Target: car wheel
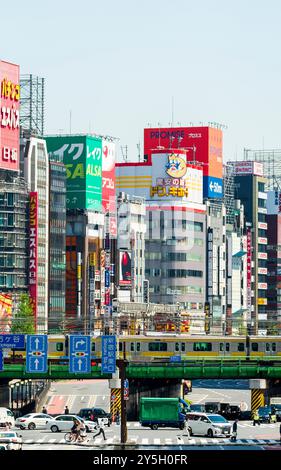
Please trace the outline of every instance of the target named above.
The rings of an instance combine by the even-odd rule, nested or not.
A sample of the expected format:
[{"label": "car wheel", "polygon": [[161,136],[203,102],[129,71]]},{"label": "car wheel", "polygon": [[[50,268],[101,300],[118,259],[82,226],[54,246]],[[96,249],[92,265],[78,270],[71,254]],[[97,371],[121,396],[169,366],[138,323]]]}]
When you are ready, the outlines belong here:
[{"label": "car wheel", "polygon": [[30,430],[34,430],[36,427],[35,423],[29,423],[28,428]]},{"label": "car wheel", "polygon": [[153,424],[152,426],[151,424],[151,429],[153,430],[157,430],[158,429],[158,425],[157,424]]},{"label": "car wheel", "polygon": [[213,438],[213,432],[210,428],[207,433],[207,436],[211,438]]},{"label": "car wheel", "polygon": [[54,432],[59,432],[59,430],[58,426],[53,425],[52,427],[51,425],[51,431]]},{"label": "car wheel", "polygon": [[26,429],[25,428],[25,427],[21,425],[20,428],[22,430]]}]

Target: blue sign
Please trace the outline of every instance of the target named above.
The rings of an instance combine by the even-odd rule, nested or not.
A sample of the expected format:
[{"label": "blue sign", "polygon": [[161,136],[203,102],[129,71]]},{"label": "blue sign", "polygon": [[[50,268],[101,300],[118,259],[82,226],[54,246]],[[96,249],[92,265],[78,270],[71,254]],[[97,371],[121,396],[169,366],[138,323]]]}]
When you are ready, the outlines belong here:
[{"label": "blue sign", "polygon": [[46,373],[48,369],[47,358],[48,360],[48,335],[27,335],[26,350],[26,372],[33,373]]},{"label": "blue sign", "polygon": [[3,371],[4,367],[3,360],[3,353],[1,349],[0,352],[0,371]]},{"label": "blue sign", "polygon": [[170,362],[181,362],[181,356],[171,356],[170,358]]},{"label": "blue sign", "polygon": [[109,270],[105,270],[105,287],[108,287],[106,288],[110,287],[110,272]]},{"label": "blue sign", "polygon": [[25,347],[25,335],[21,334],[3,334],[5,335],[0,335],[0,348],[5,348],[24,349]]},{"label": "blue sign", "polygon": [[105,335],[103,336],[102,337],[102,373],[115,373],[116,369],[116,336],[112,335]]},{"label": "blue sign", "polygon": [[203,179],[203,196],[207,198],[222,198],[223,196],[223,180],[212,176],[204,176]]},{"label": "blue sign", "polygon": [[77,335],[71,335],[69,345],[69,354],[70,358],[69,363],[69,373],[91,373],[91,336]]}]

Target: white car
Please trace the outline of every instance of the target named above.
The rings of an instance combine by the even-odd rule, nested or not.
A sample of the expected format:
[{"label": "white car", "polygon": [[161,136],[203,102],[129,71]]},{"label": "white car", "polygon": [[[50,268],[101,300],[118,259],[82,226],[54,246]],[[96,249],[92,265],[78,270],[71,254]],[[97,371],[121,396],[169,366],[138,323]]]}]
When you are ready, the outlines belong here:
[{"label": "white car", "polygon": [[0,432],[0,446],[2,446],[6,448],[6,450],[22,450],[22,439],[20,435],[19,437],[15,431],[2,431],[4,432]]},{"label": "white car", "polygon": [[49,415],[41,413],[31,413],[18,418],[17,418],[15,422],[15,426],[18,427],[23,430],[26,429],[32,430],[37,429],[45,429],[48,422],[54,418]]},{"label": "white car", "polygon": [[81,417],[74,415],[67,414],[69,415],[62,414],[64,415],[59,415],[54,418],[53,418],[47,423],[46,428],[47,430],[51,430],[52,432],[69,431],[70,431],[73,425],[75,419],[85,424],[86,430],[87,432],[91,432],[96,430],[96,423],[92,422],[93,421],[83,420]]},{"label": "white car", "polygon": [[0,422],[7,422],[13,427],[15,424],[15,420],[13,412],[9,409],[4,407],[0,407]]},{"label": "white car", "polygon": [[217,414],[207,413],[191,412],[186,414],[186,419],[188,428],[189,427],[191,435],[206,435],[211,438],[214,437],[225,436],[230,437],[231,433],[231,423],[226,420],[223,416]]}]

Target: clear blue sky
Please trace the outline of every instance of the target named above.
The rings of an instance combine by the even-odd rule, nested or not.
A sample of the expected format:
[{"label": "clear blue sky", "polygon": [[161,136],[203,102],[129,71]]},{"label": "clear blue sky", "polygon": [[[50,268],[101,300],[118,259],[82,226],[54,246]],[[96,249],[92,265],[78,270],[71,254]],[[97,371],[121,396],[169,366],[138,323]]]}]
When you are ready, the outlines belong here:
[{"label": "clear blue sky", "polygon": [[183,124],[216,121],[229,126],[224,135],[225,160],[242,156],[242,148],[281,148],[281,2],[277,0],[104,0],[48,0],[44,2],[15,0],[1,7],[1,31],[0,58],[20,64],[22,73],[32,73],[46,78],[46,133],[68,132],[70,109],[72,113],[72,131],[83,132],[90,131],[119,137],[121,145],[128,145],[129,157],[135,159],[137,152],[136,143],[143,140],[143,129],[148,123],[165,126],[171,122],[172,96],[174,101],[174,122]]}]

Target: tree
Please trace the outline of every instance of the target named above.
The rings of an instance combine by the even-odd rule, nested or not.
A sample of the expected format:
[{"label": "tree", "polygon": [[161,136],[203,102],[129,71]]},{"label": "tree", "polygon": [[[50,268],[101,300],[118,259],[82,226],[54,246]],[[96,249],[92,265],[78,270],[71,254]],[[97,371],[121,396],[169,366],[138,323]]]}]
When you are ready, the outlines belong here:
[{"label": "tree", "polygon": [[35,333],[34,318],[32,303],[30,298],[28,294],[21,294],[20,299],[15,315],[13,316],[11,329],[11,333],[18,333],[31,334]]}]

